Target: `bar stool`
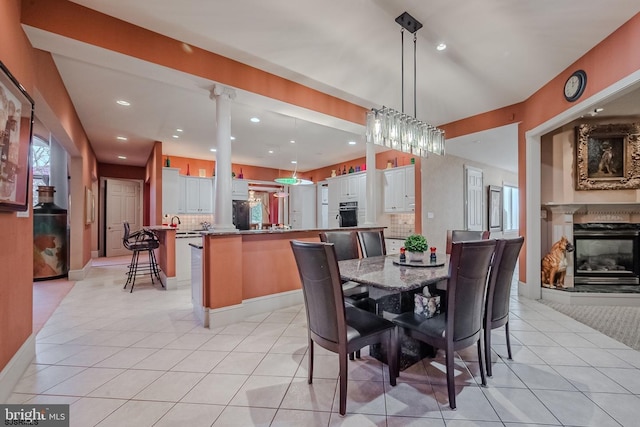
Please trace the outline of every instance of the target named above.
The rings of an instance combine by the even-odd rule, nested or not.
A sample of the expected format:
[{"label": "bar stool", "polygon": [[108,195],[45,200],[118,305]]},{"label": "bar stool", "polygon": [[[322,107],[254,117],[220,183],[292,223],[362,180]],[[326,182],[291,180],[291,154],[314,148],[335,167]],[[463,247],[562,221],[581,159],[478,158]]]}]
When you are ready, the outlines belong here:
[{"label": "bar stool", "polygon": [[[135,281],[138,274],[142,275],[149,274],[151,277],[152,284],[154,284],[154,275],[158,280],[164,289],[164,285],[159,277],[159,271],[154,251],[155,249],[159,248],[159,241],[153,232],[142,230],[131,233],[129,223],[125,221],[123,224],[124,228],[123,244],[125,248],[132,252],[132,257],[131,262],[128,266],[127,279],[124,289],[131,283],[130,294],[135,286]],[[140,253],[147,251],[149,261],[140,263],[139,258]]]}]

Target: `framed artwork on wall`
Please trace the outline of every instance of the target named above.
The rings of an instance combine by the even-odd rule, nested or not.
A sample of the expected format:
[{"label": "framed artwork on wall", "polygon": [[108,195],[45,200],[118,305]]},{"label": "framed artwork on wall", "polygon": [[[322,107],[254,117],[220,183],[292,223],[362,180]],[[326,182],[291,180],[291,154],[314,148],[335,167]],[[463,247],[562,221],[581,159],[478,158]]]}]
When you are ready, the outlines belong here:
[{"label": "framed artwork on wall", "polygon": [[492,232],[502,231],[503,218],[502,213],[503,212],[502,205],[502,187],[498,186],[489,186],[489,194],[488,198],[489,202],[489,210],[488,214],[489,222],[489,231]]},{"label": "framed artwork on wall", "polygon": [[92,224],[95,220],[95,198],[93,194],[92,190],[85,186],[85,224]]},{"label": "framed artwork on wall", "polygon": [[1,61],[0,63],[0,210],[11,211],[24,211],[28,209],[30,167],[30,159],[34,104],[33,100]]},{"label": "framed artwork on wall", "polygon": [[633,123],[625,123],[621,124],[582,124],[576,128],[576,190],[602,190],[635,189],[640,188],[640,164],[637,160],[640,155],[640,125]]}]

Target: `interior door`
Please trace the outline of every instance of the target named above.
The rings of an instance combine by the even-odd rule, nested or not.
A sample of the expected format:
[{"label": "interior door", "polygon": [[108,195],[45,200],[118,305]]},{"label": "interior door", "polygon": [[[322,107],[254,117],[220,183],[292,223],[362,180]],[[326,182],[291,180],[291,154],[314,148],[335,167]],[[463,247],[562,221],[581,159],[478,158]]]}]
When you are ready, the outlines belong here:
[{"label": "interior door", "polygon": [[482,170],[467,166],[465,166],[465,187],[465,206],[466,226],[467,230],[473,230],[478,231],[483,230],[483,174]]},{"label": "interior door", "polygon": [[113,179],[106,179],[106,199],[105,203],[106,215],[106,256],[109,257],[129,254],[129,251],[124,248],[122,244],[123,232],[123,222],[128,220],[132,232],[142,228],[142,201],[141,182],[136,181]]}]

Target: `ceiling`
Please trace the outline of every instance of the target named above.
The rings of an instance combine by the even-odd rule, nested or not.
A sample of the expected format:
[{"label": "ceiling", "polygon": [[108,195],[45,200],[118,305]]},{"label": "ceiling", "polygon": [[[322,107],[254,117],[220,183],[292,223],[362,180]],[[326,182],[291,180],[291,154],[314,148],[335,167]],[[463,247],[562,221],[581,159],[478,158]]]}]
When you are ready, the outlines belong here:
[{"label": "ceiling", "polygon": [[[223,55],[368,108],[385,105],[401,111],[400,26],[393,20],[406,10],[425,25],[417,33],[417,118],[438,125],[523,101],[639,11],[640,2],[627,0],[587,0],[539,1],[485,0],[479,3],[460,0],[351,0],[299,1],[217,0],[147,0],[138,3],[127,0],[75,0],[74,2],[195,46]],[[33,46],[51,53],[100,162],[144,165],[154,141],[162,141],[164,154],[207,159],[215,159],[215,102],[208,98],[213,82],[30,27],[24,27]],[[232,107],[232,162],[292,171],[294,159],[301,172],[364,156],[364,127],[239,90]],[[517,127],[509,126],[447,141],[447,152],[513,171],[517,168]],[[413,38],[405,36],[405,111],[413,114]],[[131,107],[116,106],[116,98],[131,101]],[[442,41],[449,47],[442,52],[434,48]],[[260,117],[261,123],[250,123],[250,117]],[[119,142],[117,136],[127,137],[127,141]]]}]

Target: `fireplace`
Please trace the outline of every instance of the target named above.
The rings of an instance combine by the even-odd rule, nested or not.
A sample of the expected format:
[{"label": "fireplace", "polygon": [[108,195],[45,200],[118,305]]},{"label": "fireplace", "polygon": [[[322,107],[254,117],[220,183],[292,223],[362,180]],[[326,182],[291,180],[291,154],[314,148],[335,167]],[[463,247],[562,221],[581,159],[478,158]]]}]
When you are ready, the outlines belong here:
[{"label": "fireplace", "polygon": [[608,284],[617,285],[640,285],[640,224],[622,223],[588,223],[584,224],[574,224],[574,258],[575,276],[574,285],[597,284],[604,285]]}]

